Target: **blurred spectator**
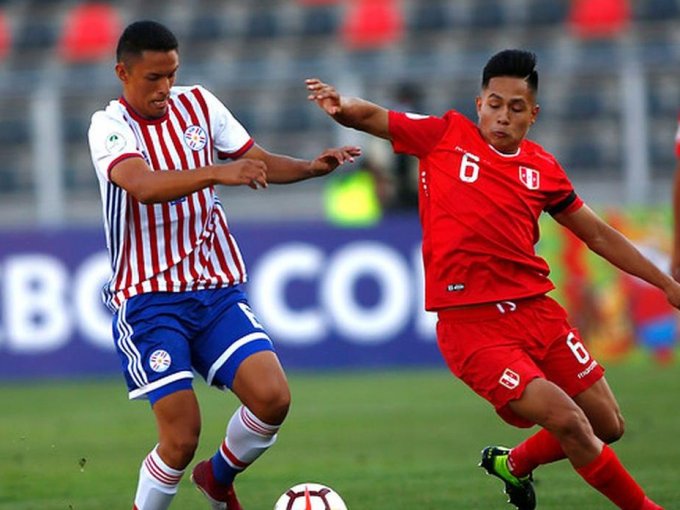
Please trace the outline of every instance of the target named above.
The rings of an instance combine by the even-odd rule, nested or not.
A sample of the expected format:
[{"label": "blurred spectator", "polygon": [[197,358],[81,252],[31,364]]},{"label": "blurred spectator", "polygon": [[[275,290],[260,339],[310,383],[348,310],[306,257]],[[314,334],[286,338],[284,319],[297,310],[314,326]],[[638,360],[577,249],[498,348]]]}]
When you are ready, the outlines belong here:
[{"label": "blurred spectator", "polygon": [[60,41],[60,54],[66,61],[79,63],[96,61],[108,59],[113,52],[119,35],[122,28],[118,13],[111,5],[104,3],[92,2],[75,6],[67,15]]},{"label": "blurred spectator", "polygon": [[327,220],[334,225],[344,227],[368,227],[374,225],[380,221],[383,215],[383,210],[393,193],[391,189],[392,183],[381,167],[368,157],[364,157],[354,169],[337,171],[328,177],[324,191],[324,208]]},{"label": "blurred spectator", "polygon": [[7,55],[11,46],[11,34],[8,22],[6,16],[3,11],[0,11],[0,59],[4,59]]},{"label": "blurred spectator", "polygon": [[[395,193],[389,209],[398,210],[408,210],[417,209],[418,205],[418,162],[416,158],[403,154],[395,154],[393,164]],[[396,102],[393,109],[399,111],[417,113],[421,112],[423,107],[422,100],[422,90],[414,83],[402,83],[396,87],[395,96]]]},{"label": "blurred spectator", "polygon": [[392,44],[399,40],[403,34],[404,22],[399,2],[395,0],[352,0],[342,27],[343,41],[348,48],[364,50],[383,48]]},{"label": "blurred spectator", "polygon": [[631,10],[628,0],[573,0],[569,17],[569,25],[574,34],[583,38],[603,38],[614,37],[628,28],[631,16]]}]

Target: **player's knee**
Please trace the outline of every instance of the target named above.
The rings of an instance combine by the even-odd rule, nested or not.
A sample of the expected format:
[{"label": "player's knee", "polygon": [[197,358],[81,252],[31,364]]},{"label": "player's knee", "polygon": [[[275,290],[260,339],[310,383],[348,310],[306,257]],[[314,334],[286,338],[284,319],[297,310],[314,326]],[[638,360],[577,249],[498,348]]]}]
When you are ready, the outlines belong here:
[{"label": "player's knee", "polygon": [[161,438],[160,445],[170,465],[179,469],[185,468],[193,459],[198,446],[199,435],[198,432],[178,432],[171,434],[167,434]]},{"label": "player's knee", "polygon": [[288,413],[291,401],[291,397],[289,389],[286,384],[267,389],[259,394],[248,406],[253,413],[260,419],[266,423],[273,425],[279,425],[284,421]]},{"label": "player's knee", "polygon": [[585,437],[593,433],[589,422],[585,414],[579,408],[575,407],[573,408],[563,409],[551,413],[545,423],[545,427],[562,441],[567,440],[581,441]]},{"label": "player's knee", "polygon": [[625,431],[625,421],[623,417],[619,412],[616,415],[604,429],[598,432],[598,437],[604,442],[610,444],[615,442],[619,440],[623,435]]}]

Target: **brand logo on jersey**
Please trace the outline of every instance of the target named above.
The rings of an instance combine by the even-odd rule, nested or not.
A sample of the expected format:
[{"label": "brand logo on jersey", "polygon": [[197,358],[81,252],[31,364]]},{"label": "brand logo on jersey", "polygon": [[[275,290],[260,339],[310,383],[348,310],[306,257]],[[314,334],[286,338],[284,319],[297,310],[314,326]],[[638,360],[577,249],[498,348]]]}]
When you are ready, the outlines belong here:
[{"label": "brand logo on jersey", "polygon": [[114,132],[106,136],[105,147],[107,152],[111,154],[116,153],[122,152],[122,151],[126,145],[126,141],[122,134]]},{"label": "brand logo on jersey", "polygon": [[149,362],[150,368],[154,371],[159,373],[164,372],[170,367],[171,361],[171,357],[169,353],[164,350],[160,349],[153,352],[149,358]]},{"label": "brand logo on jersey", "polygon": [[207,141],[207,136],[205,130],[200,126],[196,125],[192,125],[187,128],[184,133],[184,140],[186,144],[191,150],[195,151],[199,151],[203,149],[206,145]]},{"label": "brand logo on jersey", "polygon": [[499,380],[499,383],[503,386],[511,390],[517,388],[520,382],[520,376],[515,372],[508,368],[506,368]]},{"label": "brand logo on jersey", "polygon": [[519,166],[519,179],[528,189],[533,190],[539,189],[540,185],[540,175],[538,171],[530,168]]},{"label": "brand logo on jersey", "polygon": [[465,289],[465,285],[462,283],[454,283],[456,284],[451,284],[447,285],[447,291],[450,292],[456,292],[461,291]]}]

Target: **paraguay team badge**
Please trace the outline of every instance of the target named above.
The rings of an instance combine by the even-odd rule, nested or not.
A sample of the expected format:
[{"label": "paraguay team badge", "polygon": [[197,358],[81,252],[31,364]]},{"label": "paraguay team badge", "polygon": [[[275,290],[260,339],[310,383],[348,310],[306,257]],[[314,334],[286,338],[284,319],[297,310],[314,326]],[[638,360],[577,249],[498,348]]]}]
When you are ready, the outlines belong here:
[{"label": "paraguay team badge", "polygon": [[187,128],[184,132],[184,140],[186,144],[190,149],[194,151],[198,151],[202,150],[206,146],[207,140],[207,135],[204,129],[200,126],[196,125],[192,125]]},{"label": "paraguay team badge", "polygon": [[150,368],[154,371],[159,373],[164,372],[170,367],[171,361],[171,357],[169,353],[164,350],[160,349],[153,352],[149,358],[149,362]]}]

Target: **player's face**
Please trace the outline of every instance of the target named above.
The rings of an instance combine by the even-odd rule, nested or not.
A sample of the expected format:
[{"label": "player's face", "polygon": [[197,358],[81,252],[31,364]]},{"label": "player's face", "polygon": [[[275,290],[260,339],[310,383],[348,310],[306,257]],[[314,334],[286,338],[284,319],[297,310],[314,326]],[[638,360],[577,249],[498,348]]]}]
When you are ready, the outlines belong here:
[{"label": "player's face", "polygon": [[513,77],[495,77],[490,80],[488,85],[476,99],[478,118],[478,126],[485,141],[501,152],[509,154],[515,153],[528,131],[531,125],[535,122],[539,109],[535,99],[535,95],[524,79]]},{"label": "player's face", "polygon": [[123,85],[123,94],[126,100],[137,113],[147,118],[159,118],[167,113],[170,90],[174,83],[179,65],[178,51],[146,51],[142,52],[141,56],[135,57],[126,62],[119,62],[116,66],[116,72]]}]

